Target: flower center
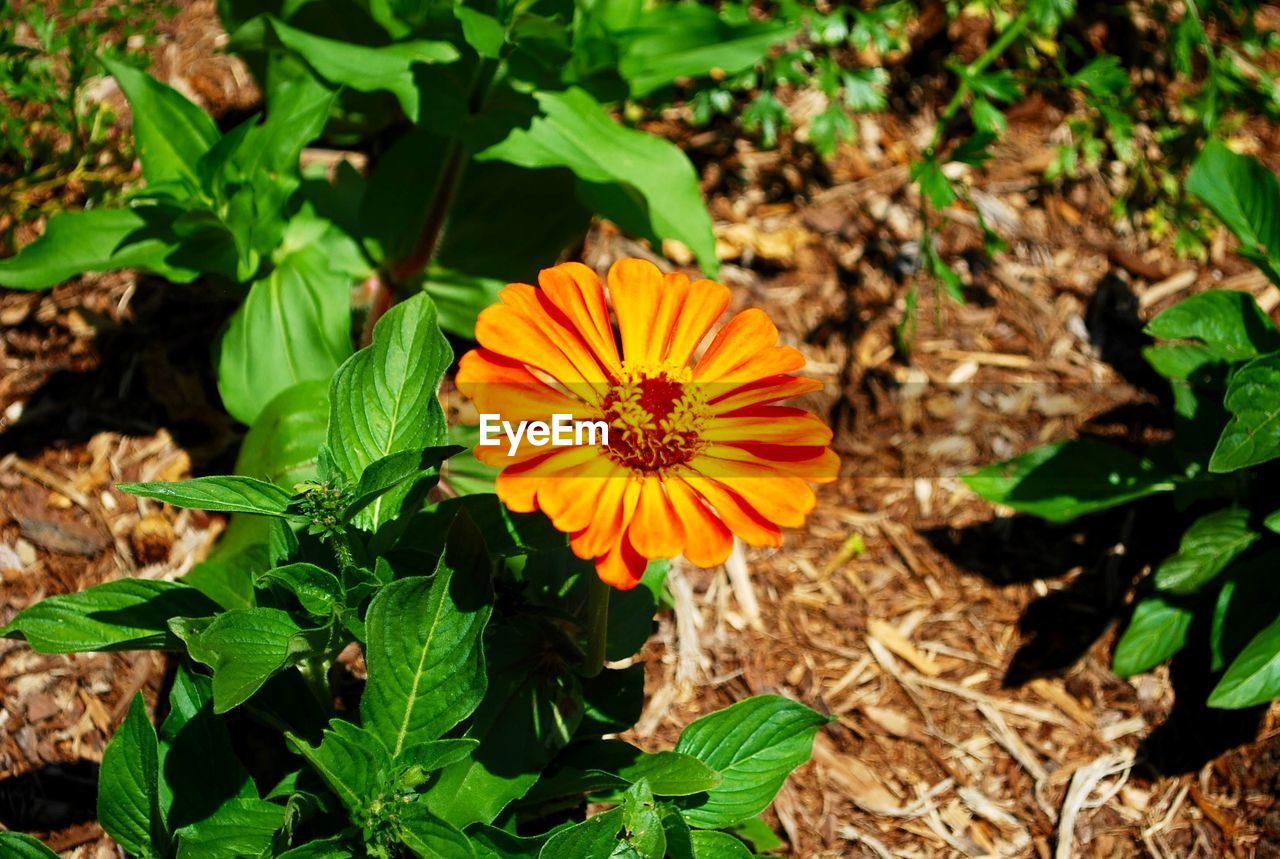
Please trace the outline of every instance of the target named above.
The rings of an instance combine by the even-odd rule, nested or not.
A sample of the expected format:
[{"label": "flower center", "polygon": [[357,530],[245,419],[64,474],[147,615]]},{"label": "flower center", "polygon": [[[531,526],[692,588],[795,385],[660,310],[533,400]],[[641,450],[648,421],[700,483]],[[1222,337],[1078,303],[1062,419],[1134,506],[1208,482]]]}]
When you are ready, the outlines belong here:
[{"label": "flower center", "polygon": [[705,403],[691,383],[691,370],[687,367],[678,369],[658,366],[633,366],[624,361],[619,382],[610,389],[600,405],[610,428],[607,452],[616,462],[638,471],[654,472],[688,462],[703,445],[701,430],[706,418]]}]

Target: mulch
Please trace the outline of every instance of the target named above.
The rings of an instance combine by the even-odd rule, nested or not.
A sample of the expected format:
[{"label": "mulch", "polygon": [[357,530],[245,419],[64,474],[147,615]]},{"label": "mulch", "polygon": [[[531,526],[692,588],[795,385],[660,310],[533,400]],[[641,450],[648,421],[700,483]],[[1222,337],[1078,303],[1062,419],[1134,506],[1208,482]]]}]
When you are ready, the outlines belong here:
[{"label": "mulch", "polygon": [[[966,303],[942,299],[917,272],[921,223],[906,166],[928,120],[922,116],[863,116],[858,139],[825,165],[796,141],[762,153],[718,128],[691,130],[674,114],[655,118],[652,128],[682,141],[698,165],[714,216],[723,272],[739,306],[763,306],[827,388],[809,400],[834,426],[843,476],[821,490],[812,522],[778,550],[737,552],[723,570],[702,571],[676,563],[670,581],[675,603],[640,656],[649,671],[647,711],[630,737],[649,748],[668,748],[688,721],[753,693],[788,694],[835,717],[767,816],[795,856],[1280,856],[1280,708],[1216,712],[1205,708],[1207,667],[1182,664],[1123,681],[1108,671],[1110,651],[1137,581],[1177,536],[1159,503],[1055,527],[993,508],[970,493],[959,476],[1046,442],[1088,434],[1135,446],[1169,433],[1165,394],[1141,362],[1142,322],[1184,296],[1206,288],[1245,288],[1273,313],[1280,293],[1216,241],[1204,262],[1186,260],[1111,220],[1112,190],[1097,176],[1047,190],[1040,178],[1054,152],[1052,108],[1016,110],[992,164],[969,176],[972,196],[1009,242],[1009,250],[987,260],[974,217],[957,210],[938,234],[939,247],[965,278]],[[208,345],[229,308],[213,293],[116,275],[84,278],[46,294],[0,296],[0,623],[38,599],[126,575],[173,578],[198,561],[224,525],[219,518],[135,501],[110,487],[119,480],[177,478],[230,465],[238,432],[220,412],[207,372]],[[164,667],[154,654],[39,655],[17,642],[0,642],[0,824],[45,835],[67,857],[116,856],[92,817],[95,762],[136,691],[155,703]],[[218,113],[243,111],[256,98],[242,69],[224,56],[211,1],[186,5],[156,53],[158,72]],[[629,253],[689,264],[683,247],[647,248],[601,224],[590,235],[581,256],[596,267]],[[920,289],[914,332],[899,334],[912,283]]]}]

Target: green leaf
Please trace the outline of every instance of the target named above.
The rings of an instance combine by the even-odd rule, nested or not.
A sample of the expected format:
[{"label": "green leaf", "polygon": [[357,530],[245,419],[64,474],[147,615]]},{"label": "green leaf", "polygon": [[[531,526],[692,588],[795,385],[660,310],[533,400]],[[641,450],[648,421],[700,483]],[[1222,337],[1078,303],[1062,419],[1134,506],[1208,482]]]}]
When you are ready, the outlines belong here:
[{"label": "green leaf", "polygon": [[1194,340],[1203,342],[1213,356],[1224,361],[1245,361],[1265,353],[1280,350],[1280,333],[1249,292],[1215,289],[1189,297],[1159,314],[1146,326],[1146,333],[1165,340]]},{"label": "green leaf", "polygon": [[1266,517],[1263,524],[1269,530],[1276,533],[1280,533],[1280,510],[1277,510]]},{"label": "green leaf", "polygon": [[686,796],[706,792],[720,785],[722,778],[718,772],[693,756],[671,751],[646,753],[621,739],[577,741],[555,759],[555,774],[543,777],[524,798],[523,804],[534,806],[604,790],[611,790],[644,781],[654,795],[661,796]]},{"label": "green leaf", "polygon": [[699,78],[714,74],[733,75],[753,67],[766,57],[770,48],[793,37],[800,30],[798,21],[776,19],[768,21],[746,20],[740,23],[731,23],[723,20],[714,7],[689,2],[648,8],[635,25],[619,34],[622,44],[618,71],[628,83],[633,97],[643,97],[662,87],[684,78]]},{"label": "green leaf", "polygon": [[474,711],[484,695],[486,685],[482,633],[492,608],[491,569],[481,538],[469,521],[459,519],[451,533],[445,556],[433,578],[415,577],[392,582],[377,593],[368,609],[366,658],[370,678],[360,702],[362,721],[386,746],[394,758],[411,746],[439,737]]},{"label": "green leaf", "polygon": [[826,717],[798,703],[779,696],[758,696],[703,717],[686,727],[675,747],[675,751],[694,756],[718,771],[722,777],[721,785],[703,794],[678,800],[685,820],[692,826],[711,828],[729,826],[758,814],[768,806],[792,770],[808,760],[816,731],[828,721]]},{"label": "green leaf", "polygon": [[12,257],[0,261],[0,286],[18,289],[37,290],[52,287],[82,273],[113,271],[128,268],[144,269],[175,282],[188,282],[200,275],[200,269],[182,263],[177,247],[178,238],[156,228],[156,223],[170,223],[181,211],[166,205],[141,205],[129,208],[99,208],[59,213],[50,218],[43,234]]},{"label": "green leaf", "polygon": [[730,832],[751,845],[756,853],[769,853],[777,851],[785,847],[785,843],[777,836],[767,822],[758,816],[744,821],[730,828]]},{"label": "green leaf", "polygon": [[327,426],[329,385],[327,379],[303,382],[282,391],[261,410],[242,442],[234,473],[263,480],[287,488],[316,478],[316,455],[325,438]]},{"label": "green leaf", "polygon": [[292,496],[289,492],[273,484],[252,478],[232,475],[219,475],[172,482],[136,483],[119,483],[116,487],[127,494],[159,500],[177,507],[224,512],[241,512],[267,516],[284,517]]},{"label": "green leaf", "polygon": [[248,773],[235,755],[225,721],[213,712],[212,686],[209,677],[192,673],[186,666],[179,666],[169,695],[170,711],[160,728],[160,759],[162,800],[166,800],[166,821],[175,829],[210,817],[228,800],[257,798],[256,789]]},{"label": "green leaf", "polygon": [[1180,595],[1196,593],[1206,584],[1214,579],[1233,560],[1253,544],[1260,536],[1249,528],[1249,510],[1239,507],[1231,507],[1204,516],[1196,520],[1183,535],[1178,552],[1161,563],[1155,572],[1154,579],[1157,589]]},{"label": "green leaf", "polygon": [[284,391],[305,381],[329,379],[351,352],[351,276],[335,269],[325,251],[326,241],[323,234],[316,237],[317,244],[285,255],[266,276],[253,282],[246,299],[232,317],[220,343],[217,368],[219,392],[228,411],[243,423],[252,424],[268,403]]},{"label": "green leaf", "polygon": [[639,859],[663,859],[667,851],[666,837],[661,817],[647,782],[642,778],[624,792],[622,805],[623,817],[623,841]]},{"label": "green leaf", "polygon": [[921,193],[927,198],[935,209],[943,209],[950,205],[956,199],[954,190],[949,179],[943,173],[940,165],[936,159],[930,158],[923,161],[912,163],[910,167],[910,178],[919,185]]},{"label": "green leaf", "polygon": [[1006,462],[987,467],[962,479],[972,490],[987,500],[1056,522],[1062,522],[1174,488],[1173,476],[1162,471],[1152,462],[1105,443],[1086,439],[1045,445]]},{"label": "green leaf", "polygon": [[1112,667],[1117,676],[1126,677],[1147,671],[1174,655],[1184,646],[1193,615],[1190,609],[1157,596],[1150,596],[1137,603],[1131,620],[1116,646]]},{"label": "green leaf", "polygon": [[[354,499],[343,512],[344,519],[350,520],[380,497],[405,482],[425,475],[438,467],[448,458],[463,449],[456,445],[445,445],[421,450],[407,450],[394,453],[375,461],[365,468],[354,491]],[[371,530],[376,530],[383,522],[376,519],[369,523]],[[382,511],[385,516],[390,511]]]},{"label": "green leaf", "polygon": [[562,663],[545,658],[558,644],[561,632],[549,630],[538,621],[525,617],[492,630],[486,643],[488,688],[466,735],[481,742],[469,758],[445,769],[427,798],[433,812],[457,826],[492,822],[507,805],[528,792],[556,751],[568,743],[582,719],[583,703],[572,672],[565,671]]},{"label": "green leaf", "polygon": [[[453,355],[438,327],[434,305],[426,295],[418,295],[390,309],[376,325],[371,346],[353,355],[335,373],[331,384],[328,444],[334,463],[352,483],[372,463],[394,453],[442,446],[448,442],[445,416],[436,392]],[[360,528],[386,520],[404,499],[406,488],[380,496],[355,519]]]},{"label": "green leaf", "polygon": [[177,859],[237,859],[248,856],[259,856],[270,848],[274,834],[284,826],[286,810],[284,806],[253,797],[232,800],[224,804],[209,818],[187,826],[177,832],[178,840]]},{"label": "green leaf", "polygon": [[269,17],[270,26],[284,46],[300,56],[325,80],[363,92],[389,91],[397,98],[406,116],[415,123],[418,119],[420,94],[416,83],[414,68],[419,64],[449,63],[460,57],[457,49],[447,41],[412,40],[376,47],[315,35],[293,27],[275,18]]},{"label": "green leaf", "polygon": [[182,616],[211,614],[217,607],[195,588],[171,582],[143,579],[123,579],[88,588],[80,592],[50,597],[21,612],[6,626],[0,629],[0,635],[16,638],[19,633],[38,651],[48,653],[153,649],[179,649],[180,643],[168,630],[169,619]]},{"label": "green leaf", "polygon": [[348,837],[340,836],[308,842],[276,855],[276,859],[349,859],[353,856],[359,855],[359,850]]},{"label": "green leaf", "polygon": [[1280,353],[1273,353],[1253,360],[1241,367],[1231,377],[1223,404],[1233,416],[1223,431],[1209,462],[1209,471],[1217,473],[1227,472],[1269,461],[1280,455]]},{"label": "green leaf", "polygon": [[1210,695],[1209,706],[1227,709],[1238,709],[1266,703],[1280,696],[1280,618],[1259,632],[1245,647],[1227,669],[1226,673]]},{"label": "green leaf", "polygon": [[616,808],[610,811],[597,814],[582,822],[566,828],[552,836],[541,849],[538,859],[562,859],[569,856],[578,859],[610,859],[618,846],[617,836],[623,825],[623,808]]},{"label": "green leaf", "polygon": [[449,766],[468,757],[479,743],[472,739],[447,739],[430,741],[406,748],[396,760],[397,765],[416,768],[424,772],[432,772]]},{"label": "green leaf", "polygon": [[213,669],[213,690],[216,713],[224,713],[248,699],[269,679],[288,665],[293,657],[309,649],[301,627],[285,612],[272,608],[252,608],[222,612],[210,621],[175,620],[172,626],[175,633],[185,641],[191,657]]},{"label": "green leaf", "polygon": [[391,759],[384,744],[369,731],[339,719],[333,719],[323,734],[322,742],[316,748],[290,734],[291,744],[311,765],[349,810],[358,812],[365,808],[376,796],[380,777],[390,769]]},{"label": "green leaf", "polygon": [[344,597],[342,584],[333,573],[313,564],[300,562],[274,568],[262,573],[257,582],[259,587],[271,584],[276,584],[285,588],[295,595],[305,611],[314,617],[324,619],[331,617],[338,608],[342,606]]},{"label": "green leaf", "polygon": [[475,855],[468,838],[462,831],[442,820],[431,812],[422,798],[399,807],[396,819],[396,829],[399,840],[423,859],[472,859]]},{"label": "green leaf", "polygon": [[1274,620],[1276,616],[1275,606],[1280,603],[1280,577],[1275,575],[1280,566],[1280,551],[1271,550],[1231,564],[1223,574],[1223,582],[1214,607],[1210,636],[1212,658],[1211,670],[1220,671],[1237,655],[1254,636]]},{"label": "green leaf", "polygon": [[[226,543],[230,539],[225,535],[208,560],[198,563],[179,581],[196,589],[225,609],[252,608],[256,603],[253,588],[255,578],[259,572],[271,566],[267,547],[259,542],[238,549]],[[273,521],[288,529],[282,520],[266,520],[255,517],[241,520],[250,523]],[[207,612],[184,612],[185,617],[211,613]],[[230,527],[227,533],[234,535]]]},{"label": "green leaf", "polygon": [[158,738],[149,718],[142,695],[138,692],[132,700],[127,716],[115,735],[104,750],[99,777],[98,818],[104,830],[126,851],[140,857],[164,857],[168,852],[168,837],[160,810],[159,787]]},{"label": "green leaf", "polygon": [[495,827],[484,824],[476,824],[467,828],[466,832],[479,859],[536,859],[541,848],[549,836],[531,837],[524,837],[513,835]]},{"label": "green leaf", "polygon": [[151,186],[177,180],[189,182],[193,188],[200,187],[195,164],[221,137],[211,117],[200,108],[173,89],[161,83],[143,71],[118,61],[102,56],[103,67],[114,77],[130,103],[133,119],[133,133],[144,177]]},{"label": "green leaf", "polygon": [[1221,141],[1211,140],[1205,146],[1187,177],[1186,190],[1203,201],[1241,241],[1240,252],[1264,270],[1273,282],[1280,283],[1280,185],[1275,174],[1254,158],[1233,153]]},{"label": "green leaf", "polygon": [[572,88],[562,92],[538,92],[534,94],[542,113],[527,126],[514,128],[506,139],[476,154],[477,160],[499,160],[529,168],[565,167],[577,174],[583,199],[621,226],[652,239],[678,239],[691,248],[707,276],[716,276],[719,268],[712,225],[699,188],[696,172],[683,152],[666,140],[621,126],[584,89]]},{"label": "green leaf", "polygon": [[695,830],[690,833],[691,845],[694,859],[749,859],[753,854],[741,841],[726,833],[712,830]]},{"label": "green leaf", "polygon": [[31,836],[10,831],[0,832],[0,853],[9,859],[58,859],[58,854]]}]

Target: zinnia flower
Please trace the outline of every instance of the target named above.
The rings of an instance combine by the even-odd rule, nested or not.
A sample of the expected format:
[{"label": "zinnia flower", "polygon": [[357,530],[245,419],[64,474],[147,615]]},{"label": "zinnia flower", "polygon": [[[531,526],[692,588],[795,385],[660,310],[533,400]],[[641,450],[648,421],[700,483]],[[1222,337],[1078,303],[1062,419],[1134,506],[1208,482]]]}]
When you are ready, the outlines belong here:
[{"label": "zinnia flower", "polygon": [[[781,546],[782,527],[800,527],[815,505],[815,495],[807,483],[831,481],[839,468],[828,427],[814,415],[776,403],[822,387],[818,381],[790,375],[806,363],[798,350],[777,344],[778,330],[763,311],[751,308],[733,316],[698,357],[698,348],[729,305],[730,289],[716,282],[663,273],[647,260],[621,259],[610,268],[607,293],[597,274],[580,263],[566,263],[540,272],[539,287],[512,283],[479,315],[475,333],[480,346],[462,357],[456,383],[483,414],[495,414],[514,425],[567,413],[575,420],[605,420],[609,443],[551,447],[522,443],[512,456],[506,445],[476,447],[479,460],[501,468],[496,493],[513,512],[543,511],[581,559],[594,559],[599,578],[619,590],[637,585],[649,560],[683,555],[696,566],[709,567],[723,563],[731,552],[734,534],[752,546]],[[613,304],[621,349],[609,319]]]}]

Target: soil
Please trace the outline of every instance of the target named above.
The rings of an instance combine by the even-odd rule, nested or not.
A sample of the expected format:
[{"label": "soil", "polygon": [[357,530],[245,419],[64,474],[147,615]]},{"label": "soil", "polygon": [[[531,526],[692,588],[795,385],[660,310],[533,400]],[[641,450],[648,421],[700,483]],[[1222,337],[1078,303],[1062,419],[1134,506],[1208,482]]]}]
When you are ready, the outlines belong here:
[{"label": "soil", "polygon": [[[1251,291],[1273,313],[1280,293],[1217,240],[1205,262],[1188,261],[1111,219],[1111,186],[1100,176],[1055,187],[1042,182],[1062,116],[1047,104],[1016,108],[994,161],[970,176],[973,195],[1010,247],[988,260],[973,216],[957,209],[939,233],[940,248],[965,277],[966,303],[942,300],[916,271],[921,223],[906,164],[930,126],[930,113],[863,117],[858,138],[825,164],[795,140],[764,153],[718,128],[692,133],[673,113],[651,127],[683,142],[701,171],[735,301],[767,309],[828,389],[807,403],[830,418],[844,466],[839,482],[823,488],[810,524],[775,551],[748,550],[719,571],[675,565],[670,580],[676,604],[641,655],[649,669],[648,706],[632,737],[649,748],[669,748],[684,723],[753,693],[787,694],[835,717],[766,817],[796,856],[1280,856],[1280,709],[1207,710],[1208,668],[1193,655],[1127,681],[1108,670],[1111,646],[1139,578],[1170,549],[1177,512],[1159,502],[1058,527],[993,508],[968,491],[958,476],[1048,441],[1092,434],[1133,446],[1168,434],[1167,397],[1140,360],[1143,320],[1194,291],[1223,286]],[[173,578],[196,564],[224,526],[220,518],[136,501],[111,488],[116,481],[170,479],[229,466],[240,433],[219,407],[208,371],[209,344],[231,307],[201,286],[173,287],[129,275],[88,276],[46,293],[0,295],[0,624],[39,599],[126,575]],[[164,667],[152,653],[40,656],[18,642],[0,641],[0,824],[39,835],[68,857],[117,856],[93,818],[94,785],[102,748],[138,690],[154,704]],[[186,4],[158,45],[156,72],[218,114],[239,115],[257,98],[246,73],[225,55],[212,1]],[[581,256],[598,268],[623,255],[655,255],[605,224],[593,229]],[[912,284],[920,290],[914,333],[898,335]],[[662,256],[687,265],[687,250],[670,243]],[[1274,129],[1250,129],[1259,141],[1274,140]]]}]

